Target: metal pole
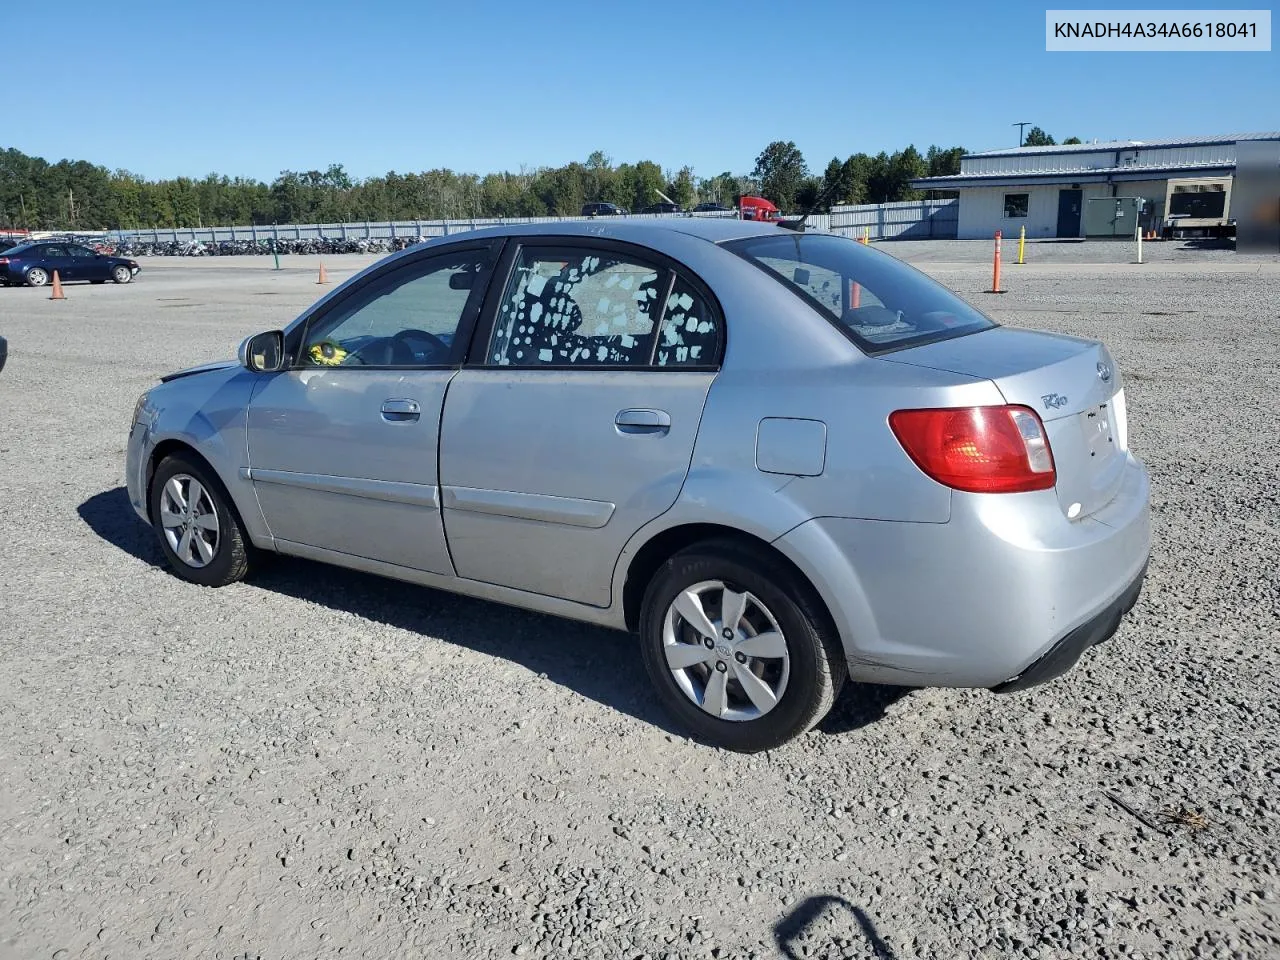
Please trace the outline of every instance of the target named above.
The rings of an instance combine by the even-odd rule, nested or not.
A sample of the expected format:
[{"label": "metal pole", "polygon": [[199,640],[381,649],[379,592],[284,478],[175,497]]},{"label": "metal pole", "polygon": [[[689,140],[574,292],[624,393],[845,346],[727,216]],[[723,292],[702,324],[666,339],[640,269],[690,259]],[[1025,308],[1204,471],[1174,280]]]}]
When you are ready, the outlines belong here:
[{"label": "metal pole", "polygon": [[1025,227],[1025,225],[1020,228],[1020,233],[1018,251],[1018,257],[1017,264],[1024,264]]},{"label": "metal pole", "polygon": [[1137,260],[1138,264],[1143,264],[1142,236],[1142,232],[1139,224],[1135,224],[1135,232],[1137,247]]},{"label": "metal pole", "polygon": [[278,271],[280,267],[278,250],[278,246],[274,238],[272,241],[272,249],[274,260],[274,269]]}]

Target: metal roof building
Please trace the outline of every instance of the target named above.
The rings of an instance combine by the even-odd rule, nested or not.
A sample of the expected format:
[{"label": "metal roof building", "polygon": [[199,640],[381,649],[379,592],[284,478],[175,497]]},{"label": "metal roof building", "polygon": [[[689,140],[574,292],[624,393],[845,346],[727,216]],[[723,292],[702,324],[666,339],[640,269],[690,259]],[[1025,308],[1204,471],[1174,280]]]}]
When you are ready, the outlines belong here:
[{"label": "metal roof building", "polygon": [[1146,200],[1146,216],[1153,225],[1162,219],[1172,181],[1202,181],[1206,188],[1228,191],[1236,164],[1236,144],[1241,141],[1280,140],[1280,131],[1155,140],[1118,140],[1077,144],[999,149],[963,156],[959,175],[917,179],[910,183],[915,189],[958,192],[959,198],[959,238],[989,237],[999,228],[1008,237],[1025,226],[1027,237],[1079,237],[1085,235],[1084,210],[1089,200],[1113,197],[1136,197]]}]

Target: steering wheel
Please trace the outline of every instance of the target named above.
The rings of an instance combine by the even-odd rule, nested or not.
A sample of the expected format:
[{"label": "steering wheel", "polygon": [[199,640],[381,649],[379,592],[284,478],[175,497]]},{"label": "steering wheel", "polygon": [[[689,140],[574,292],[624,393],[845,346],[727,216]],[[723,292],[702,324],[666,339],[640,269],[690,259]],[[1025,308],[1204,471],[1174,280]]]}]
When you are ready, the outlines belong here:
[{"label": "steering wheel", "polygon": [[394,334],[391,338],[398,341],[417,340],[424,341],[430,345],[433,350],[438,350],[447,357],[450,351],[450,346],[434,334],[418,329],[405,329]]}]

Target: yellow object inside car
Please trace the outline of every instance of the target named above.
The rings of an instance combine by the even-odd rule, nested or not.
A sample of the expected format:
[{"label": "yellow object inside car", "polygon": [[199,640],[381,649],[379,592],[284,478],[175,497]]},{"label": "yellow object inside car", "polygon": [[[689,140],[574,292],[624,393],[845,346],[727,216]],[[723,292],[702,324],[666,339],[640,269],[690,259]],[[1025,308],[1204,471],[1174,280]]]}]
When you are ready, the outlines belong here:
[{"label": "yellow object inside car", "polygon": [[311,361],[316,364],[329,366],[342,364],[347,355],[347,351],[339,344],[332,340],[324,340],[312,345],[308,351]]}]

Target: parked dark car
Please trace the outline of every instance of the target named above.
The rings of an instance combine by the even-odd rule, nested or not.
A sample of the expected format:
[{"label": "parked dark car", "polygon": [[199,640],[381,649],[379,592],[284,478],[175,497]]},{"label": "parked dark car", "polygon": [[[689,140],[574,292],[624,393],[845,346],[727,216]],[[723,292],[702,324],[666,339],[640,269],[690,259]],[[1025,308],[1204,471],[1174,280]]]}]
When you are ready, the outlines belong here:
[{"label": "parked dark car", "polygon": [[698,204],[693,208],[693,212],[731,212],[734,208],[714,202],[703,202]]},{"label": "parked dark car", "polygon": [[628,210],[615,204],[606,202],[594,202],[584,204],[581,210],[581,216],[613,216],[626,215]]},{"label": "parked dark car", "polygon": [[2,371],[5,365],[7,358],[7,342],[3,336],[0,336],[0,371]]},{"label": "parked dark car", "polygon": [[648,205],[639,212],[645,214],[666,214],[679,213],[683,212],[681,207],[675,203],[661,202]]},{"label": "parked dark car", "polygon": [[141,268],[135,260],[98,253],[79,243],[60,241],[38,241],[23,244],[0,253],[0,285],[15,285],[44,286],[52,281],[53,273],[57,271],[62,282],[79,281],[102,283],[111,280],[118,284],[129,283]]}]

